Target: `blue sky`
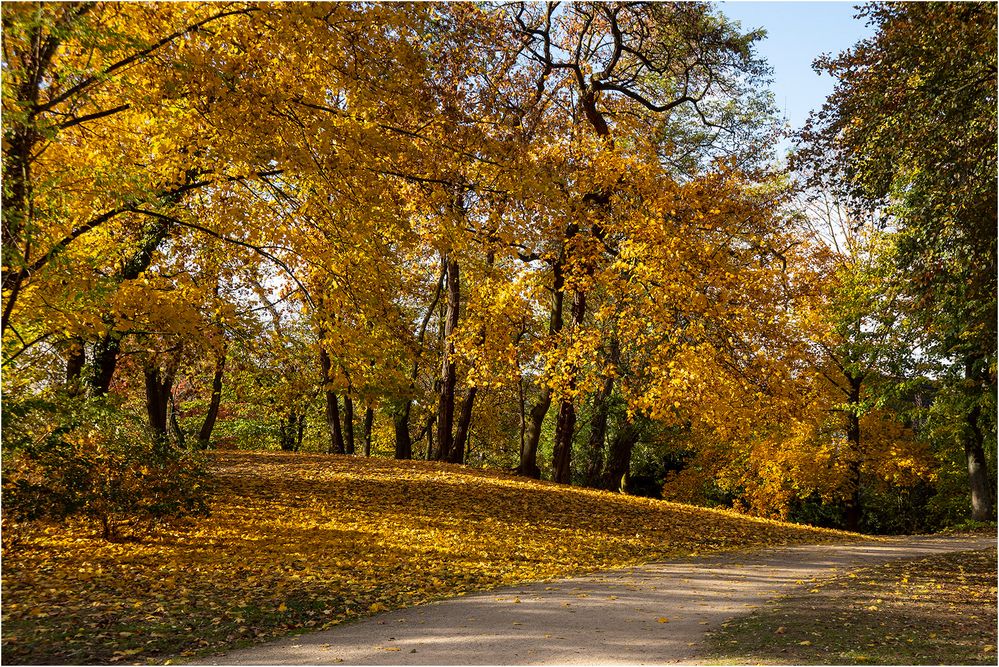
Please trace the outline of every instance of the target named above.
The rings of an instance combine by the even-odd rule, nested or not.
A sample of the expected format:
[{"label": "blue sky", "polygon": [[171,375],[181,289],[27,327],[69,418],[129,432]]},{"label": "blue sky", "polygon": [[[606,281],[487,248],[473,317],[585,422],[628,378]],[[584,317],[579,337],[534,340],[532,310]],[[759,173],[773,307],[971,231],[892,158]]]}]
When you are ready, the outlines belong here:
[{"label": "blue sky", "polygon": [[729,18],[740,21],[745,32],[762,26],[769,35],[757,45],[758,51],[774,69],[774,81],[772,88],[776,105],[785,115],[794,130],[800,129],[812,109],[818,109],[833,88],[834,81],[830,76],[817,74],[811,69],[812,60],[824,53],[838,54],[873,33],[861,19],[853,19],[855,2],[756,2],[726,1],[715,5]]}]

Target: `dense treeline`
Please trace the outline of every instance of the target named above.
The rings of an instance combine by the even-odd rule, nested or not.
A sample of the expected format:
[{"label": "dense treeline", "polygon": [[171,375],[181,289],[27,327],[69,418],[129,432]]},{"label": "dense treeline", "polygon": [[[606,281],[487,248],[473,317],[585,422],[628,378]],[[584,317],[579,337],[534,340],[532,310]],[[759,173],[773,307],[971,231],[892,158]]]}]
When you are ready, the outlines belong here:
[{"label": "dense treeline", "polygon": [[129,512],[151,519],[200,509],[198,450],[236,447],[419,458],[500,467],[561,482],[739,507],[760,514],[889,532],[993,517],[996,394],[995,261],[995,6],[983,4],[877,5],[865,10],[878,35],[837,58],[821,62],[841,83],[801,137],[791,174],[771,154],[780,130],[765,90],[767,67],[752,51],[761,33],[745,33],[707,3],[460,4],[230,3],[12,3],[3,7],[3,345],[5,522],[84,513],[100,521],[106,537]]}]

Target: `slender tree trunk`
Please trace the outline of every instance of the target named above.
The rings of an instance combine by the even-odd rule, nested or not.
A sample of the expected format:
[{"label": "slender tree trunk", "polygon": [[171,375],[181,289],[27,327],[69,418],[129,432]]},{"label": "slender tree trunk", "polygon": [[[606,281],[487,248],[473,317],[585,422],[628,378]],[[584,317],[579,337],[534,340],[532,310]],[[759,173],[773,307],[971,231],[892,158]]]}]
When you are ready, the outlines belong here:
[{"label": "slender tree trunk", "polygon": [[223,387],[223,379],[227,352],[224,346],[217,359],[212,381],[212,391],[209,406],[198,435],[198,447],[203,450],[210,448],[211,444],[211,438],[218,415]]},{"label": "slender tree trunk", "polygon": [[371,442],[374,417],[374,409],[370,406],[365,409],[363,425],[363,455],[366,457],[370,457],[371,453]]},{"label": "slender tree trunk", "polygon": [[[560,483],[571,483],[571,456],[576,423],[576,414],[572,400],[567,398],[561,401],[556,426],[553,450],[553,481]],[[575,291],[573,300],[572,313],[572,322],[576,331],[581,330],[586,310],[586,295],[581,291]],[[578,369],[570,367],[569,390],[574,390],[576,386],[576,376]]]},{"label": "slender tree trunk", "polygon": [[344,397],[344,441],[346,454],[351,455],[355,454],[355,445],[353,415],[353,402],[348,392]]},{"label": "slender tree trunk", "polygon": [[444,327],[444,344],[442,350],[442,365],[439,401],[437,439],[438,446],[437,459],[442,460],[450,460],[452,456],[456,379],[456,365],[451,357],[454,351],[452,337],[458,323],[460,308],[460,288],[459,265],[452,257],[446,260],[447,270],[447,297]]},{"label": "slender tree trunk", "polygon": [[330,390],[325,387],[330,382],[331,360],[326,350],[320,350],[320,362],[325,399],[325,416],[330,439],[330,443],[327,452],[331,454],[345,454],[343,435],[341,429],[338,398],[336,392]]},{"label": "slender tree trunk", "polygon": [[640,433],[636,424],[627,419],[622,425],[610,443],[609,451],[602,478],[602,488],[609,490],[626,490],[632,452]]},{"label": "slender tree trunk", "polygon": [[296,447],[296,429],[298,422],[298,417],[296,409],[292,408],[289,412],[286,419],[282,416],[280,424],[280,446],[282,451],[294,452]]},{"label": "slender tree trunk", "polygon": [[419,441],[426,436],[426,449],[424,453],[424,458],[429,461],[433,459],[433,442],[434,426],[437,420],[436,415],[431,413],[427,417],[425,422],[418,434],[413,441]]},{"label": "slender tree trunk", "polygon": [[600,389],[594,397],[594,402],[589,441],[588,445],[590,458],[585,479],[585,485],[594,488],[600,488],[605,452],[605,445],[609,407],[609,400],[613,390],[614,378],[609,374]]},{"label": "slender tree trunk", "polygon": [[[104,396],[108,391],[116,369],[121,342],[121,336],[113,331],[105,334],[95,343],[92,366],[87,378],[88,389],[92,396]],[[117,276],[118,282],[134,280],[149,267],[156,250],[169,233],[170,225],[165,222],[159,222],[146,230],[142,244],[126,262],[121,271]]]},{"label": "slender tree trunk", "polygon": [[477,391],[477,387],[470,387],[462,403],[456,428],[453,446],[451,456],[449,460],[454,463],[464,463],[468,438],[470,430],[473,407]]},{"label": "slender tree trunk", "polygon": [[306,425],[306,417],[304,412],[298,415],[297,428],[297,436],[295,448],[296,452],[300,451],[302,445],[305,427]]},{"label": "slender tree trunk", "polygon": [[341,430],[338,399],[337,394],[332,391],[324,391],[326,403],[325,410],[325,415],[330,439],[330,443],[327,452],[331,454],[344,454],[345,450],[343,438]]},{"label": "slender tree trunk", "polygon": [[543,423],[551,404],[551,389],[546,385],[541,387],[538,401],[532,406],[526,428],[524,445],[521,455],[521,460],[516,472],[521,475],[536,479],[540,479],[540,470],[537,464],[537,455]]},{"label": "slender tree trunk", "polygon": [[67,394],[74,396],[78,395],[81,390],[82,373],[86,365],[85,349],[82,340],[77,337],[69,339],[69,347],[67,353],[65,383],[65,387]]},{"label": "slender tree trunk", "polygon": [[186,449],[186,436],[178,421],[176,404],[174,396],[172,392],[169,395],[169,420],[177,445],[181,449]]},{"label": "slender tree trunk", "polygon": [[[36,143],[43,136],[33,127],[34,119],[33,114],[23,125],[12,131],[9,144],[3,152],[3,174],[2,203],[3,215],[0,219],[0,250],[2,269],[2,285],[5,295],[0,323],[0,332],[5,332],[10,324],[11,315],[27,273],[21,268],[27,259],[28,248],[24,247],[24,256],[18,251],[22,246],[23,229],[31,222],[32,215],[31,174],[32,156]],[[30,109],[38,100],[39,86],[28,86],[31,90],[27,96],[28,105],[23,108]]]},{"label": "slender tree trunk", "polygon": [[[540,478],[540,470],[537,464],[537,455],[543,423],[552,402],[551,389],[542,381],[539,388],[539,397],[531,409],[525,432],[524,442],[521,451],[521,460],[515,473],[536,479]],[[553,264],[553,287],[549,328],[549,336],[553,337],[561,331],[563,326],[564,283],[563,266],[564,254],[561,254]]]},{"label": "slender tree trunk", "polygon": [[844,507],[844,526],[846,530],[855,532],[859,530],[862,515],[861,498],[861,468],[862,448],[859,410],[863,377],[846,376],[850,386],[848,399],[846,435],[849,460],[849,496]]},{"label": "slender tree trunk", "polygon": [[393,418],[395,433],[395,459],[412,459],[412,443],[409,431],[409,421],[411,406],[411,401],[407,400],[397,410],[394,414]]},{"label": "slender tree trunk", "polygon": [[107,394],[116,369],[121,340],[114,334],[108,333],[101,337],[93,346],[93,358],[86,379],[90,396],[103,396]]},{"label": "slender tree trunk", "polygon": [[[981,424],[982,410],[980,404],[975,404],[966,417],[966,427],[963,431],[962,436],[967,465],[972,509],[972,519],[976,521],[989,521],[993,519],[993,502],[988,463],[984,449],[984,435]],[[965,362],[965,379],[975,381],[976,386],[981,387],[985,384],[982,377],[976,377],[974,359]]]},{"label": "slender tree trunk", "polygon": [[146,404],[148,423],[156,438],[161,442],[166,440],[168,433],[168,410],[169,400],[172,388],[173,378],[167,374],[161,372],[158,367],[144,368]]},{"label": "slender tree trunk", "polygon": [[433,448],[434,442],[433,438],[434,428],[426,428],[426,452],[425,459],[428,461],[433,460]]}]

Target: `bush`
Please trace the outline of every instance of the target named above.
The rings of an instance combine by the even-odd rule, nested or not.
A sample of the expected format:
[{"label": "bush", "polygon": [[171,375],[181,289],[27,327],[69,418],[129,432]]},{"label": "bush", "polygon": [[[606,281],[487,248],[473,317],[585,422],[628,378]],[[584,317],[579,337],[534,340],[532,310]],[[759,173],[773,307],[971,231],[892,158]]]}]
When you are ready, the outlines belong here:
[{"label": "bush", "polygon": [[202,460],[192,453],[179,450],[147,433],[141,421],[104,399],[83,400],[63,398],[55,401],[33,400],[4,407],[3,508],[5,532],[36,521],[62,521],[70,517],[82,517],[100,527],[102,538],[112,540],[123,538],[122,528],[130,527],[132,536],[165,520],[208,512],[205,500],[207,477]]}]

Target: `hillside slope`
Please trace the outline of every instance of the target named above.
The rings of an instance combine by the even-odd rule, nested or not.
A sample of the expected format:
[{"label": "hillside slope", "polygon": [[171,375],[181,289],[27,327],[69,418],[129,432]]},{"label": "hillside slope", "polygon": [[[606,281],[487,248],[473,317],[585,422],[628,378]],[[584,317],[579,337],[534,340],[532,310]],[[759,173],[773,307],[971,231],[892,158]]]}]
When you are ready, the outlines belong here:
[{"label": "hillside slope", "polygon": [[3,559],[3,662],[75,663],[152,660],[230,647],[304,629],[324,627],[374,612],[501,585],[712,551],[855,538],[849,534],[750,518],[732,513],[556,485],[445,464],[317,455],[232,452],[212,455],[217,484],[212,516],[159,532],[139,542],[111,544],[96,540],[84,529],[50,529]]}]

